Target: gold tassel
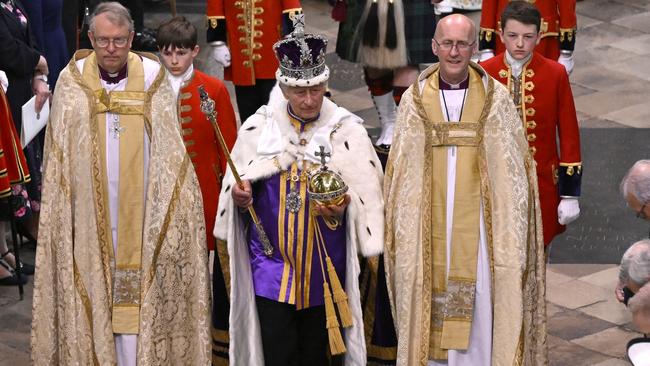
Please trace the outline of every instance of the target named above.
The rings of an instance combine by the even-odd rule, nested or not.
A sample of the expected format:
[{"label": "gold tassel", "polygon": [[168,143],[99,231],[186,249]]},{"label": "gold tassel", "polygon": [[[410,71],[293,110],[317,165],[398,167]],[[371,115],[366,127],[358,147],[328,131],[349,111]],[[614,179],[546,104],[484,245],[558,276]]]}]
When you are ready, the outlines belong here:
[{"label": "gold tassel", "polygon": [[326,316],[326,327],[328,332],[330,351],[332,355],[338,355],[346,352],[346,348],[342,338],[337,317],[328,283],[325,280],[323,284],[324,292],[324,297]]},{"label": "gold tassel", "polygon": [[345,328],[351,327],[353,324],[352,318],[348,302],[348,297],[343,289],[339,279],[332,262],[329,256],[326,256],[327,268],[329,279],[332,289],[334,301],[336,303],[342,327]]}]

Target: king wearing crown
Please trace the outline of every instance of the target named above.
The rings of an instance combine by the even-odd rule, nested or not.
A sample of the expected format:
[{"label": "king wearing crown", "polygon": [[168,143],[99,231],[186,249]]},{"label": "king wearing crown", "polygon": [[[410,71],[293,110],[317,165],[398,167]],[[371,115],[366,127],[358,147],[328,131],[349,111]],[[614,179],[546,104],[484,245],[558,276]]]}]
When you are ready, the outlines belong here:
[{"label": "king wearing crown", "polygon": [[[327,39],[320,35],[305,34],[303,19],[300,15],[290,37],[276,43],[274,50],[280,66],[275,74],[285,99],[262,107],[241,126],[232,154],[232,159],[243,182],[238,186],[229,168],[223,181],[214,235],[219,239],[226,240],[230,259],[230,363],[238,365],[328,365],[333,364],[366,365],[366,354],[358,279],[360,268],[358,255],[375,256],[383,251],[383,203],[381,188],[383,176],[380,163],[360,118],[324,98],[329,74],[325,61]],[[265,254],[258,233],[244,209],[252,205],[273,248],[272,255]]]}]

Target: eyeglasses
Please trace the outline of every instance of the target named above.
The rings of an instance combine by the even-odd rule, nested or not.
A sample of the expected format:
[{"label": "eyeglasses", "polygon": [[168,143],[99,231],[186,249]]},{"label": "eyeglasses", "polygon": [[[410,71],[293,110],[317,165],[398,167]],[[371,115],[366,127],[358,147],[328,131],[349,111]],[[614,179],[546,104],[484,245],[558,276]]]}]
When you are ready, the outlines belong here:
[{"label": "eyeglasses", "polygon": [[129,37],[108,38],[104,37],[94,37],[95,44],[100,48],[104,48],[108,47],[111,42],[115,48],[122,48],[127,46],[129,38]]},{"label": "eyeglasses", "polygon": [[644,220],[648,219],[648,217],[644,211],[646,206],[648,202],[644,202],[639,211],[637,211],[636,216],[636,217]]},{"label": "eyeglasses", "polygon": [[445,51],[449,51],[453,48],[456,47],[457,51],[462,52],[468,51],[475,43],[475,41],[470,43],[469,43],[465,41],[459,41],[455,42],[448,40],[442,42],[442,43],[438,42],[434,37],[433,40],[441,49]]}]

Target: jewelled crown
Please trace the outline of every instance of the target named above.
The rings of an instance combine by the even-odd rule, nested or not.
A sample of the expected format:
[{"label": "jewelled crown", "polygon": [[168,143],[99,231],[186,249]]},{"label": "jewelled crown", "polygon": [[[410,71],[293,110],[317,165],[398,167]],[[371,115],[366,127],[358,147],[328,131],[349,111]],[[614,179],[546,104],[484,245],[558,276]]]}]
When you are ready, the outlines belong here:
[{"label": "jewelled crown", "polygon": [[325,54],[328,41],[323,35],[305,34],[304,29],[304,14],[297,14],[293,20],[294,30],[288,37],[275,43],[273,47],[277,58],[280,64],[276,74],[276,78],[280,83],[291,86],[306,87],[320,84],[328,80],[329,76],[329,70],[325,63]]}]

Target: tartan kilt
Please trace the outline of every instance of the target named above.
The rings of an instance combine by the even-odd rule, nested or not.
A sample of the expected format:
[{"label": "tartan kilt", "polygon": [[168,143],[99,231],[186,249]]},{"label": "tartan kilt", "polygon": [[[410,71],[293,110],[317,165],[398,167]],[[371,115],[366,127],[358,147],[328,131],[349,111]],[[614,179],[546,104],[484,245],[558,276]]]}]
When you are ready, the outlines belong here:
[{"label": "tartan kilt", "polygon": [[341,59],[356,63],[358,60],[358,53],[361,41],[361,36],[355,38],[355,33],[360,22],[366,1],[367,0],[346,0],[347,6],[346,20],[340,23],[337,37],[336,52]]},{"label": "tartan kilt", "polygon": [[406,45],[409,64],[413,65],[438,62],[438,58],[433,54],[431,42],[435,32],[436,22],[434,7],[430,0],[403,0],[404,8]]},{"label": "tartan kilt", "polygon": [[[436,20],[433,5],[430,0],[403,0],[404,13],[405,21],[404,20],[408,64],[413,65],[425,63],[433,63],[438,61],[437,57],[433,54],[431,44],[435,30]],[[336,52],[340,58],[352,62],[358,62],[358,53],[363,32],[358,29],[367,0],[346,0],[347,6],[347,16],[345,21],[340,23],[337,37]]]}]

